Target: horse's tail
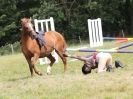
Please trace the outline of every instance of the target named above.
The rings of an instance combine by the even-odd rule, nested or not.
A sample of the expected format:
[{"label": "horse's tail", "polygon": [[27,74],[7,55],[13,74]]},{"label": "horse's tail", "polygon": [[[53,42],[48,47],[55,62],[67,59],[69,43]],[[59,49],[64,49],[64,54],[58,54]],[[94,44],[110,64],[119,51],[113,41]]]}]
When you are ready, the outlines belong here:
[{"label": "horse's tail", "polygon": [[64,39],[64,45],[63,46],[64,50],[63,51],[63,55],[64,57],[67,56],[67,50],[66,50],[68,46],[67,45],[66,41]]},{"label": "horse's tail", "polygon": [[65,39],[63,37],[64,43],[63,47],[64,49],[63,51],[65,55],[66,51],[67,47],[68,47]]},{"label": "horse's tail", "polygon": [[64,54],[66,54],[67,50],[66,51],[67,47],[68,47],[66,42],[65,41],[64,48]]},{"label": "horse's tail", "polygon": [[65,38],[61,35],[60,35],[62,39],[63,43],[63,54],[66,54],[66,50],[68,46],[67,45]]}]

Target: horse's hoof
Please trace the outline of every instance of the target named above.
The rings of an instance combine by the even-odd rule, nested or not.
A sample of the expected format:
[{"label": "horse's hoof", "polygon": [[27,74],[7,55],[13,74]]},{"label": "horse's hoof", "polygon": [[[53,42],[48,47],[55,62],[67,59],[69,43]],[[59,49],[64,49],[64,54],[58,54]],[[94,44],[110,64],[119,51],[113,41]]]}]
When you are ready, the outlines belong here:
[{"label": "horse's hoof", "polygon": [[33,74],[32,73],[31,78],[34,78],[35,76],[35,74]]},{"label": "horse's hoof", "polygon": [[51,73],[49,72],[47,72],[47,75],[51,75]]},{"label": "horse's hoof", "polygon": [[35,73],[39,75],[41,76],[44,75],[39,71]]},{"label": "horse's hoof", "polygon": [[38,72],[38,75],[42,76],[43,74],[40,72]]}]

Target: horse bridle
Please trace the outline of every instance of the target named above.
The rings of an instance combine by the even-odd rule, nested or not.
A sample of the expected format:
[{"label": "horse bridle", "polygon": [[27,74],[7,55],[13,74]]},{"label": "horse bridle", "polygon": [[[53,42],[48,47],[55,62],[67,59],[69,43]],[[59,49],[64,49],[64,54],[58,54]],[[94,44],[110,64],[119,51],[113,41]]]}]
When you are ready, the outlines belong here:
[{"label": "horse bridle", "polygon": [[28,31],[28,35],[33,39],[35,39],[36,34],[34,34],[32,33],[35,32],[36,33],[35,30],[33,30],[29,32]]}]

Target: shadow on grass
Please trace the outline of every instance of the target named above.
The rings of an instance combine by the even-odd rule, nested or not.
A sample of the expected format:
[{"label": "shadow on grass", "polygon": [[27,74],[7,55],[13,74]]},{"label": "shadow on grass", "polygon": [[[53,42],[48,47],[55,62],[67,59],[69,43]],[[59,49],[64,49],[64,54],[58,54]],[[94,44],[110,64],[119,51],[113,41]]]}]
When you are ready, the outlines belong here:
[{"label": "shadow on grass", "polygon": [[13,78],[8,79],[7,81],[15,81],[24,80],[32,77],[30,76],[25,76],[25,77]]}]

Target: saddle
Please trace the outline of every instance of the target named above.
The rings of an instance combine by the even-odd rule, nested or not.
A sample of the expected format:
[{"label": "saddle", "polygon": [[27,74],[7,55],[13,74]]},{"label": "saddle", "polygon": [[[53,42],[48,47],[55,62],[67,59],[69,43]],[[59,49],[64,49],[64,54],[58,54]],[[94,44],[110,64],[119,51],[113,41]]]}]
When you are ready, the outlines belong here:
[{"label": "saddle", "polygon": [[36,39],[38,44],[40,48],[46,45],[46,42],[43,36],[45,35],[45,32],[41,31],[37,32],[36,31],[36,36],[35,34],[33,38]]}]

